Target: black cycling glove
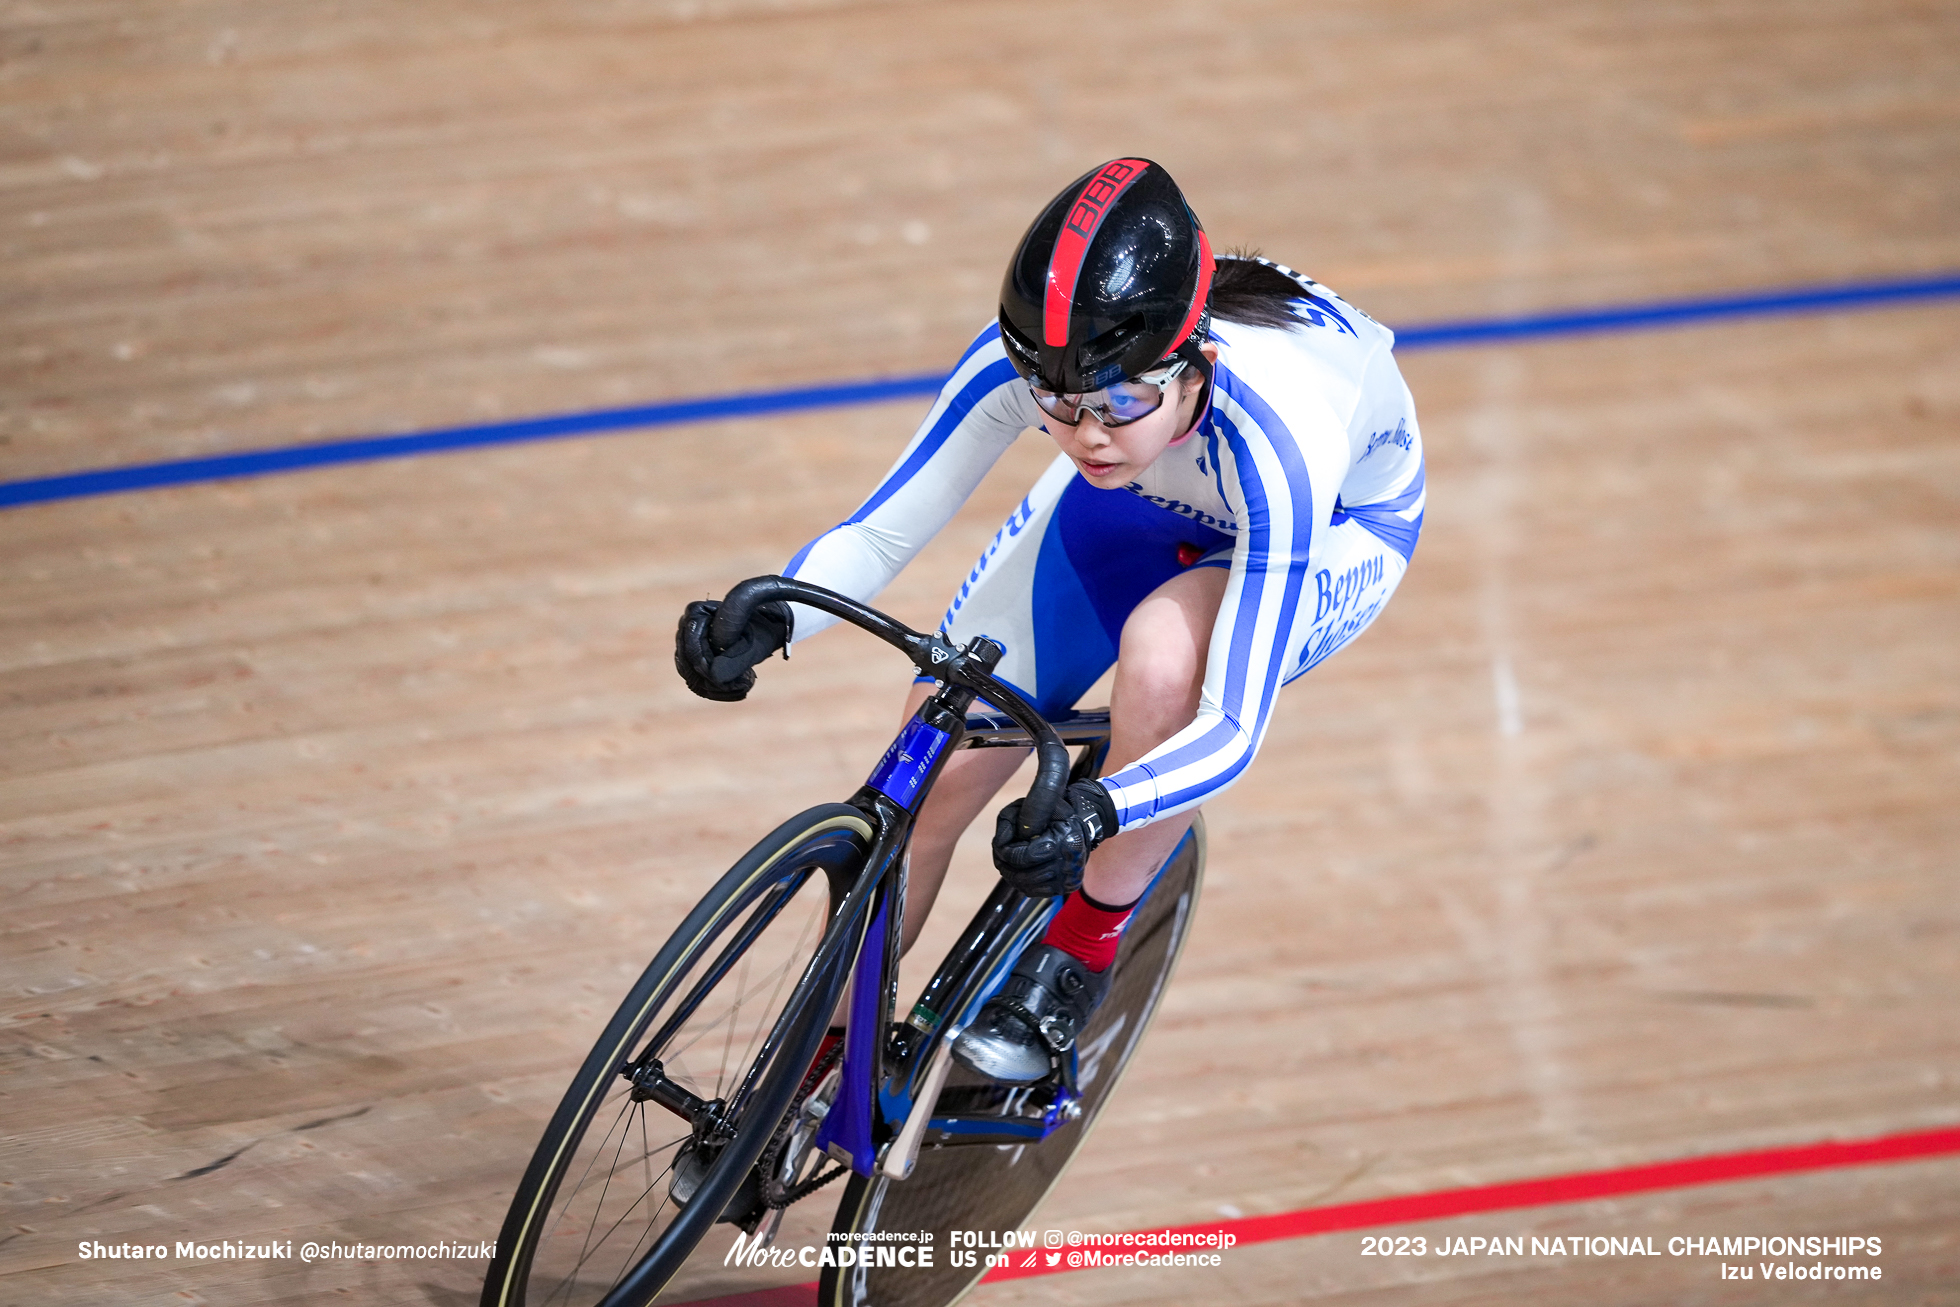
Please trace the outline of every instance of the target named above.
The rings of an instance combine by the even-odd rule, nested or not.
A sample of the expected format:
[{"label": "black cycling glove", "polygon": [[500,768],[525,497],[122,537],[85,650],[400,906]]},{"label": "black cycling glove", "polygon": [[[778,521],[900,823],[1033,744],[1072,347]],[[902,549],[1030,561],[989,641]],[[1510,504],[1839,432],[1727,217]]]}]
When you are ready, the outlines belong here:
[{"label": "black cycling glove", "polygon": [[707,634],[710,623],[720,606],[718,601],[697,601],[687,604],[676,631],[675,665],[691,692],[708,699],[726,702],[743,700],[755,683],[754,666],[789,644],[793,627],[793,616],[787,602],[773,601],[758,606],[734,644],[725,650],[714,650]]},{"label": "black cycling glove", "polygon": [[1080,888],[1089,853],[1117,829],[1117,812],[1106,788],[1096,780],[1072,782],[1047,828],[1030,839],[1020,839],[1015,829],[1024,799],[1016,799],[1000,811],[993,841],[994,862],[1003,880],[1024,894],[1040,897],[1060,896]]}]

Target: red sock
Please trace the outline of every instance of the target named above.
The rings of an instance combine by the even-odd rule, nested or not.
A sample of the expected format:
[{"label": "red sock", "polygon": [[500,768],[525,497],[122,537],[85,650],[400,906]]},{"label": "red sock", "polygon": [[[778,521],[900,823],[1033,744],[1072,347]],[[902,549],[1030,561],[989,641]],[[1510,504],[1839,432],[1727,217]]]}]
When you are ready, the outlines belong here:
[{"label": "red sock", "polygon": [[1141,898],[1119,908],[1104,905],[1079,890],[1070,894],[1047,928],[1043,942],[1061,949],[1076,958],[1093,971],[1102,972],[1115,961],[1123,929]]}]

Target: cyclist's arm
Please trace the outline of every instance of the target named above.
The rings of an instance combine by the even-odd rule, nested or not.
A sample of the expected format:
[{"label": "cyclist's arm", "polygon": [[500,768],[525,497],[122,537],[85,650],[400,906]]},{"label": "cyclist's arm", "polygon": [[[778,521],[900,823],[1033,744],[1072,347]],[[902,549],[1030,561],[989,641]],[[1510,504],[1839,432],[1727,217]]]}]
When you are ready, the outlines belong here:
[{"label": "cyclist's arm", "polygon": [[[1104,781],[1117,808],[1119,829],[1132,829],[1194,807],[1236,781],[1254,757],[1269,722],[1272,706],[1296,651],[1311,626],[1311,601],[1301,615],[1301,596],[1310,595],[1309,562],[1312,543],[1327,526],[1345,460],[1328,438],[1302,442],[1259,396],[1241,383],[1227,382],[1217,418],[1233,463],[1242,525],[1227,586],[1212,633],[1198,713],[1188,727]],[[1332,412],[1294,412],[1294,418],[1340,428]]]},{"label": "cyclist's arm", "polygon": [[[830,588],[862,602],[870,602],[953,516],[999,457],[1037,416],[1032,402],[1007,357],[996,325],[991,325],[971,343],[906,449],[864,503],[845,521],[807,544],[784,569],[784,574]],[[799,641],[835,623],[836,618],[796,604],[794,637]]]}]

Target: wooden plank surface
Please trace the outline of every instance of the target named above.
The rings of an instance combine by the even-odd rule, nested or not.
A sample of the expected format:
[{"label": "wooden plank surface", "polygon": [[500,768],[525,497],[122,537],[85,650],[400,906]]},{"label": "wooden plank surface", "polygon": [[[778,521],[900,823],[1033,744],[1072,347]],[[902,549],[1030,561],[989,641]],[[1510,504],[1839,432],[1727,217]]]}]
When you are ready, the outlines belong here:
[{"label": "wooden plank surface", "polygon": [[[1067,176],[1117,151],[1162,158],[1222,244],[1259,244],[1395,323],[1960,266],[1954,7],[1842,3],[1691,6],[680,4],[552,6],[10,6],[0,108],[0,479],[657,398],[944,367],[980,321],[1020,226]],[[1167,1010],[1101,1128],[1039,1219],[1064,1229],[1121,1230],[1955,1121],[1960,922],[1951,891],[1960,816],[1960,310],[1938,306],[1406,357],[1430,452],[1431,512],[1414,571],[1374,632],[1288,692],[1257,767],[1214,806],[1207,901]],[[769,569],[846,512],[891,460],[922,406],[902,403],[431,458],[20,509],[0,517],[0,1303],[472,1303],[473,1263],[83,1263],[79,1240],[488,1239],[546,1111],[633,972],[712,875],[776,819],[854,788],[888,738],[907,669],[838,632],[810,643],[739,709],[692,700],[671,673],[668,632],[680,604]],[[1782,1302],[1790,1291],[1714,1282],[1705,1263],[1384,1263],[1343,1235],[1236,1250],[1216,1273],[1083,1273],[987,1287],[974,1302]],[[1442,1223],[1434,1233],[1882,1233],[1884,1291],[1815,1290],[1841,1302],[1954,1302],[1956,1163],[1945,1160]],[[1027,438],[885,601],[924,625],[1047,458]],[[968,849],[920,956],[934,957],[987,884],[983,850]]]}]

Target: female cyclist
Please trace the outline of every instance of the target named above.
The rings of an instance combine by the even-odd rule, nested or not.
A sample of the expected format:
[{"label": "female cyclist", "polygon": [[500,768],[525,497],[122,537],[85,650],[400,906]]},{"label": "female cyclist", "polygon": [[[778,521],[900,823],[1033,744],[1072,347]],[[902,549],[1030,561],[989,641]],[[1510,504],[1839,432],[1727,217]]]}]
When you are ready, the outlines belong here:
[{"label": "female cyclist", "polygon": [[[1393,334],[1314,281],[1264,258],[1213,255],[1205,231],[1162,166],[1134,158],[1110,161],[1072,182],[1045,207],[1018,245],[1003,282],[997,319],[971,343],[900,459],[852,516],[799,551],[783,572],[869,602],[945,524],[1005,449],[1031,426],[1043,429],[1061,450],[954,595],[941,630],[956,644],[984,634],[1006,650],[995,672],[1049,716],[1065,712],[1114,663],[1110,752],[1104,778],[1070,785],[1064,809],[1036,839],[1017,840],[1011,803],[998,819],[993,856],[1003,878],[1029,894],[1069,895],[1041,941],[1030,948],[954,1049],[968,1067],[1006,1083],[1039,1080],[1103,998],[1123,926],[1201,804],[1239,778],[1259,748],[1279,688],[1340,649],[1376,617],[1405,572],[1425,509],[1422,449],[1413,403],[1392,356]],[[914,826],[903,941],[909,947],[934,900],[957,839],[1022,761],[1015,750],[971,750],[955,753]],[[705,630],[715,604],[693,603],[680,622],[676,664],[694,692],[719,700],[744,697],[762,658],[836,620],[800,606],[765,606],[732,649],[710,649]],[[930,691],[927,680],[909,698],[908,716]]]}]

